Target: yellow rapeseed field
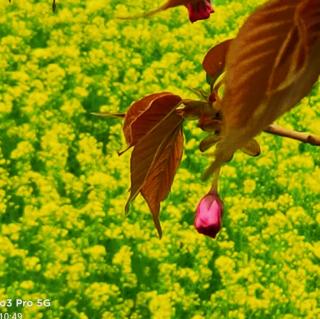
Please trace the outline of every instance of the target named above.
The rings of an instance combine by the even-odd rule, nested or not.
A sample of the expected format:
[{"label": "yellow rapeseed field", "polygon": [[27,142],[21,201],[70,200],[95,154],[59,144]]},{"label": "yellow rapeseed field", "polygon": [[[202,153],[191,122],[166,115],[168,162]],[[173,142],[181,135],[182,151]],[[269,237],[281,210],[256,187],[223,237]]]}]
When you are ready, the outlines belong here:
[{"label": "yellow rapeseed field", "polygon": [[[210,19],[190,24],[185,7],[172,9],[147,19],[120,20],[115,17],[133,15],[157,7],[162,1],[142,0],[58,0],[56,13],[52,12],[50,1],[2,0],[0,4],[0,318],[49,319],[165,319],[174,318],[189,319],[299,318],[320,319],[320,165],[319,148],[264,133],[258,137],[263,152],[258,158],[250,158],[240,153],[221,170],[220,193],[225,205],[223,228],[216,240],[202,235],[194,229],[193,222],[196,205],[211,186],[199,178],[211,160],[198,150],[199,141],[204,135],[194,122],[184,124],[185,142],[184,155],[170,195],[161,207],[163,238],[159,240],[146,204],[139,196],[126,217],[123,207],[128,197],[130,151],[119,157],[116,152],[126,147],[120,120],[93,117],[90,112],[125,111],[132,102],[150,93],[169,91],[187,98],[195,98],[189,88],[207,88],[201,62],[208,49],[223,40],[234,36],[246,17],[264,0],[215,0],[215,12]],[[320,134],[320,84],[298,106],[278,122],[284,126]]]}]

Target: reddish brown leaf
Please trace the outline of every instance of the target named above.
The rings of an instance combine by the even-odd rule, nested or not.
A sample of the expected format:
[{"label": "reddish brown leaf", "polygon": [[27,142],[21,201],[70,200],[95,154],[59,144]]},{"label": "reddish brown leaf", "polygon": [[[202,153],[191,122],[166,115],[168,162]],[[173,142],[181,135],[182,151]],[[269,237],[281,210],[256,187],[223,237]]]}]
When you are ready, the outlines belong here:
[{"label": "reddish brown leaf", "polygon": [[299,1],[285,0],[278,0],[274,1],[270,1],[252,14],[242,27],[238,35],[230,47],[226,68],[226,72],[224,113],[226,120],[228,126],[244,126],[250,118],[250,122],[255,111],[263,102],[266,97],[268,83],[280,54],[287,39],[294,29],[294,17]]},{"label": "reddish brown leaf", "polygon": [[130,195],[125,208],[127,212],[128,210],[130,202],[136,197],[145,184],[148,177],[151,172],[152,168],[160,157],[168,145],[172,136],[181,125],[183,120],[183,118],[177,114],[175,110],[172,110],[155,126],[144,136],[139,141],[135,146],[131,156],[131,184]]},{"label": "reddish brown leaf", "polygon": [[294,22],[295,22],[294,26],[289,34],[278,55],[269,82],[268,93],[272,94],[287,87],[295,81],[306,70],[309,54],[314,44],[320,36],[320,3],[316,0],[308,0],[306,1],[301,1],[296,11]]},{"label": "reddish brown leaf", "polygon": [[222,42],[210,49],[207,53],[203,60],[202,65],[207,74],[211,77],[212,84],[213,82],[214,84],[217,79],[223,72],[224,71],[226,58],[232,39],[228,39],[228,40]]},{"label": "reddish brown leaf", "polygon": [[[276,58],[268,84],[267,93],[271,95],[276,91],[281,90],[290,85],[296,78],[303,71],[306,64],[307,52],[307,48],[303,34],[299,33],[299,29],[296,25],[288,34]],[[301,44],[297,45],[298,41]]]},{"label": "reddish brown leaf", "polygon": [[305,28],[306,43],[309,50],[314,46],[315,42],[319,41],[320,33],[320,8],[318,0],[305,0],[307,1],[302,1],[298,8],[298,12],[296,17],[297,23],[301,23],[301,27]]},{"label": "reddish brown leaf", "polygon": [[168,92],[158,93],[149,95],[136,102],[131,105],[126,114],[123,129],[126,140],[129,145],[134,145],[144,136],[171,111],[176,108],[181,101],[181,98],[178,96]]},{"label": "reddish brown leaf", "polygon": [[226,62],[225,93],[222,103],[222,107],[224,123],[222,134],[223,138],[216,149],[215,160],[205,175],[207,176],[220,166],[237,149],[242,147],[252,138],[259,133],[280,116],[289,110],[310,92],[320,73],[320,8],[318,0],[274,0],[268,2],[251,15],[240,30],[238,35],[231,43]]},{"label": "reddish brown leaf", "polygon": [[203,131],[212,132],[219,132],[221,129],[221,120],[210,117],[205,116],[201,116],[198,123],[198,127],[202,129]]},{"label": "reddish brown leaf", "polygon": [[241,151],[248,155],[256,157],[254,156],[256,156],[260,155],[261,151],[259,143],[254,139],[250,139],[241,149]]},{"label": "reddish brown leaf", "polygon": [[160,239],[162,234],[161,226],[159,220],[160,202],[166,198],[170,191],[176,172],[181,160],[183,151],[183,134],[180,126],[178,126],[174,132],[167,139],[164,143],[165,146],[161,153],[155,160],[153,164],[142,188],[141,193],[147,202],[153,217],[154,223],[158,231]]},{"label": "reddish brown leaf", "polygon": [[201,152],[204,152],[210,148],[218,142],[221,138],[219,135],[209,135],[200,142],[199,148]]}]

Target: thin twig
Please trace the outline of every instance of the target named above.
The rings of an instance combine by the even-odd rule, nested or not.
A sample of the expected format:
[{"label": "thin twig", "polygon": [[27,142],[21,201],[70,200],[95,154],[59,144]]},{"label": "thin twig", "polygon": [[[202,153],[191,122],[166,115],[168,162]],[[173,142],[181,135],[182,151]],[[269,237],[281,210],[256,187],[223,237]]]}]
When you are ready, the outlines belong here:
[{"label": "thin twig", "polygon": [[218,185],[220,172],[220,168],[219,168],[214,172],[213,177],[212,185],[210,191],[210,192],[214,191],[218,192]]},{"label": "thin twig", "polygon": [[164,5],[160,7],[151,11],[143,13],[138,14],[134,16],[122,17],[117,16],[116,18],[118,19],[125,20],[129,20],[141,18],[146,18],[155,15],[155,14],[165,10],[169,8],[166,7],[166,5]]},{"label": "thin twig", "polygon": [[95,116],[111,118],[123,118],[125,117],[125,113],[119,113],[103,112],[91,112],[90,114]]},{"label": "thin twig", "polygon": [[276,124],[271,124],[273,125],[268,126],[264,131],[271,134],[289,138],[297,140],[301,142],[313,145],[320,146],[320,137],[312,134],[303,132],[299,132],[292,130],[287,129],[280,126]]}]

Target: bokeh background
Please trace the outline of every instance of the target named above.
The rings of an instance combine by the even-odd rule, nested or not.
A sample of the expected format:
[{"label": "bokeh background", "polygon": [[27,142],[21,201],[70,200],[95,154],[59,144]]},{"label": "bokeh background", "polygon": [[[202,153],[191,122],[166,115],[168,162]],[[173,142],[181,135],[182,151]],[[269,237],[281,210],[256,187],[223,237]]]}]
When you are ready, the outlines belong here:
[{"label": "bokeh background", "polygon": [[[223,168],[219,192],[225,203],[223,229],[216,240],[198,234],[193,226],[195,207],[210,185],[199,178],[211,159],[198,150],[199,141],[204,135],[193,121],[184,124],[185,153],[170,195],[162,205],[161,218],[164,235],[159,241],[146,204],[138,197],[128,216],[124,216],[124,205],[128,196],[130,151],[119,157],[116,152],[126,147],[119,120],[95,118],[89,112],[125,110],[135,100],[153,92],[170,91],[186,98],[195,98],[189,88],[208,89],[200,64],[206,51],[220,41],[232,37],[248,15],[263,0],[217,0],[214,4],[216,12],[209,20],[190,24],[185,7],[169,10],[147,19],[117,21],[116,16],[132,15],[154,8],[162,2],[150,0],[57,0],[57,13],[52,13],[50,1],[13,0],[11,4],[2,0],[0,6],[0,300],[21,298],[25,300],[51,299],[51,307],[1,307],[0,313],[22,312],[25,318],[71,319],[174,318],[192,319],[215,318],[310,318],[320,318],[320,176],[318,148],[262,133],[258,138],[263,152],[257,159],[239,153]],[[316,85],[309,97],[304,98],[298,107],[277,122],[291,128],[320,133],[320,86]]]}]

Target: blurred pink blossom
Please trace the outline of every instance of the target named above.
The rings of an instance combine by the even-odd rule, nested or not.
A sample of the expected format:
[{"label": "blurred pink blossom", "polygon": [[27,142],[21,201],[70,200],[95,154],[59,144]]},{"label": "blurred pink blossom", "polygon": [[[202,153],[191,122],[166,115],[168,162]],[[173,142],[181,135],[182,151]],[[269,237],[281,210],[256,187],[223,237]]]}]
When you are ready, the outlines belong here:
[{"label": "blurred pink blossom", "polygon": [[215,191],[211,191],[206,195],[202,198],[198,205],[195,218],[194,225],[198,232],[211,237],[215,238],[218,232],[220,231],[222,224],[223,204],[218,195]]},{"label": "blurred pink blossom", "polygon": [[211,1],[209,0],[199,0],[197,1],[191,1],[187,4],[185,5],[187,8],[189,12],[189,18],[191,22],[194,22],[198,20],[208,19],[211,16],[209,15],[215,11],[211,5]]}]

